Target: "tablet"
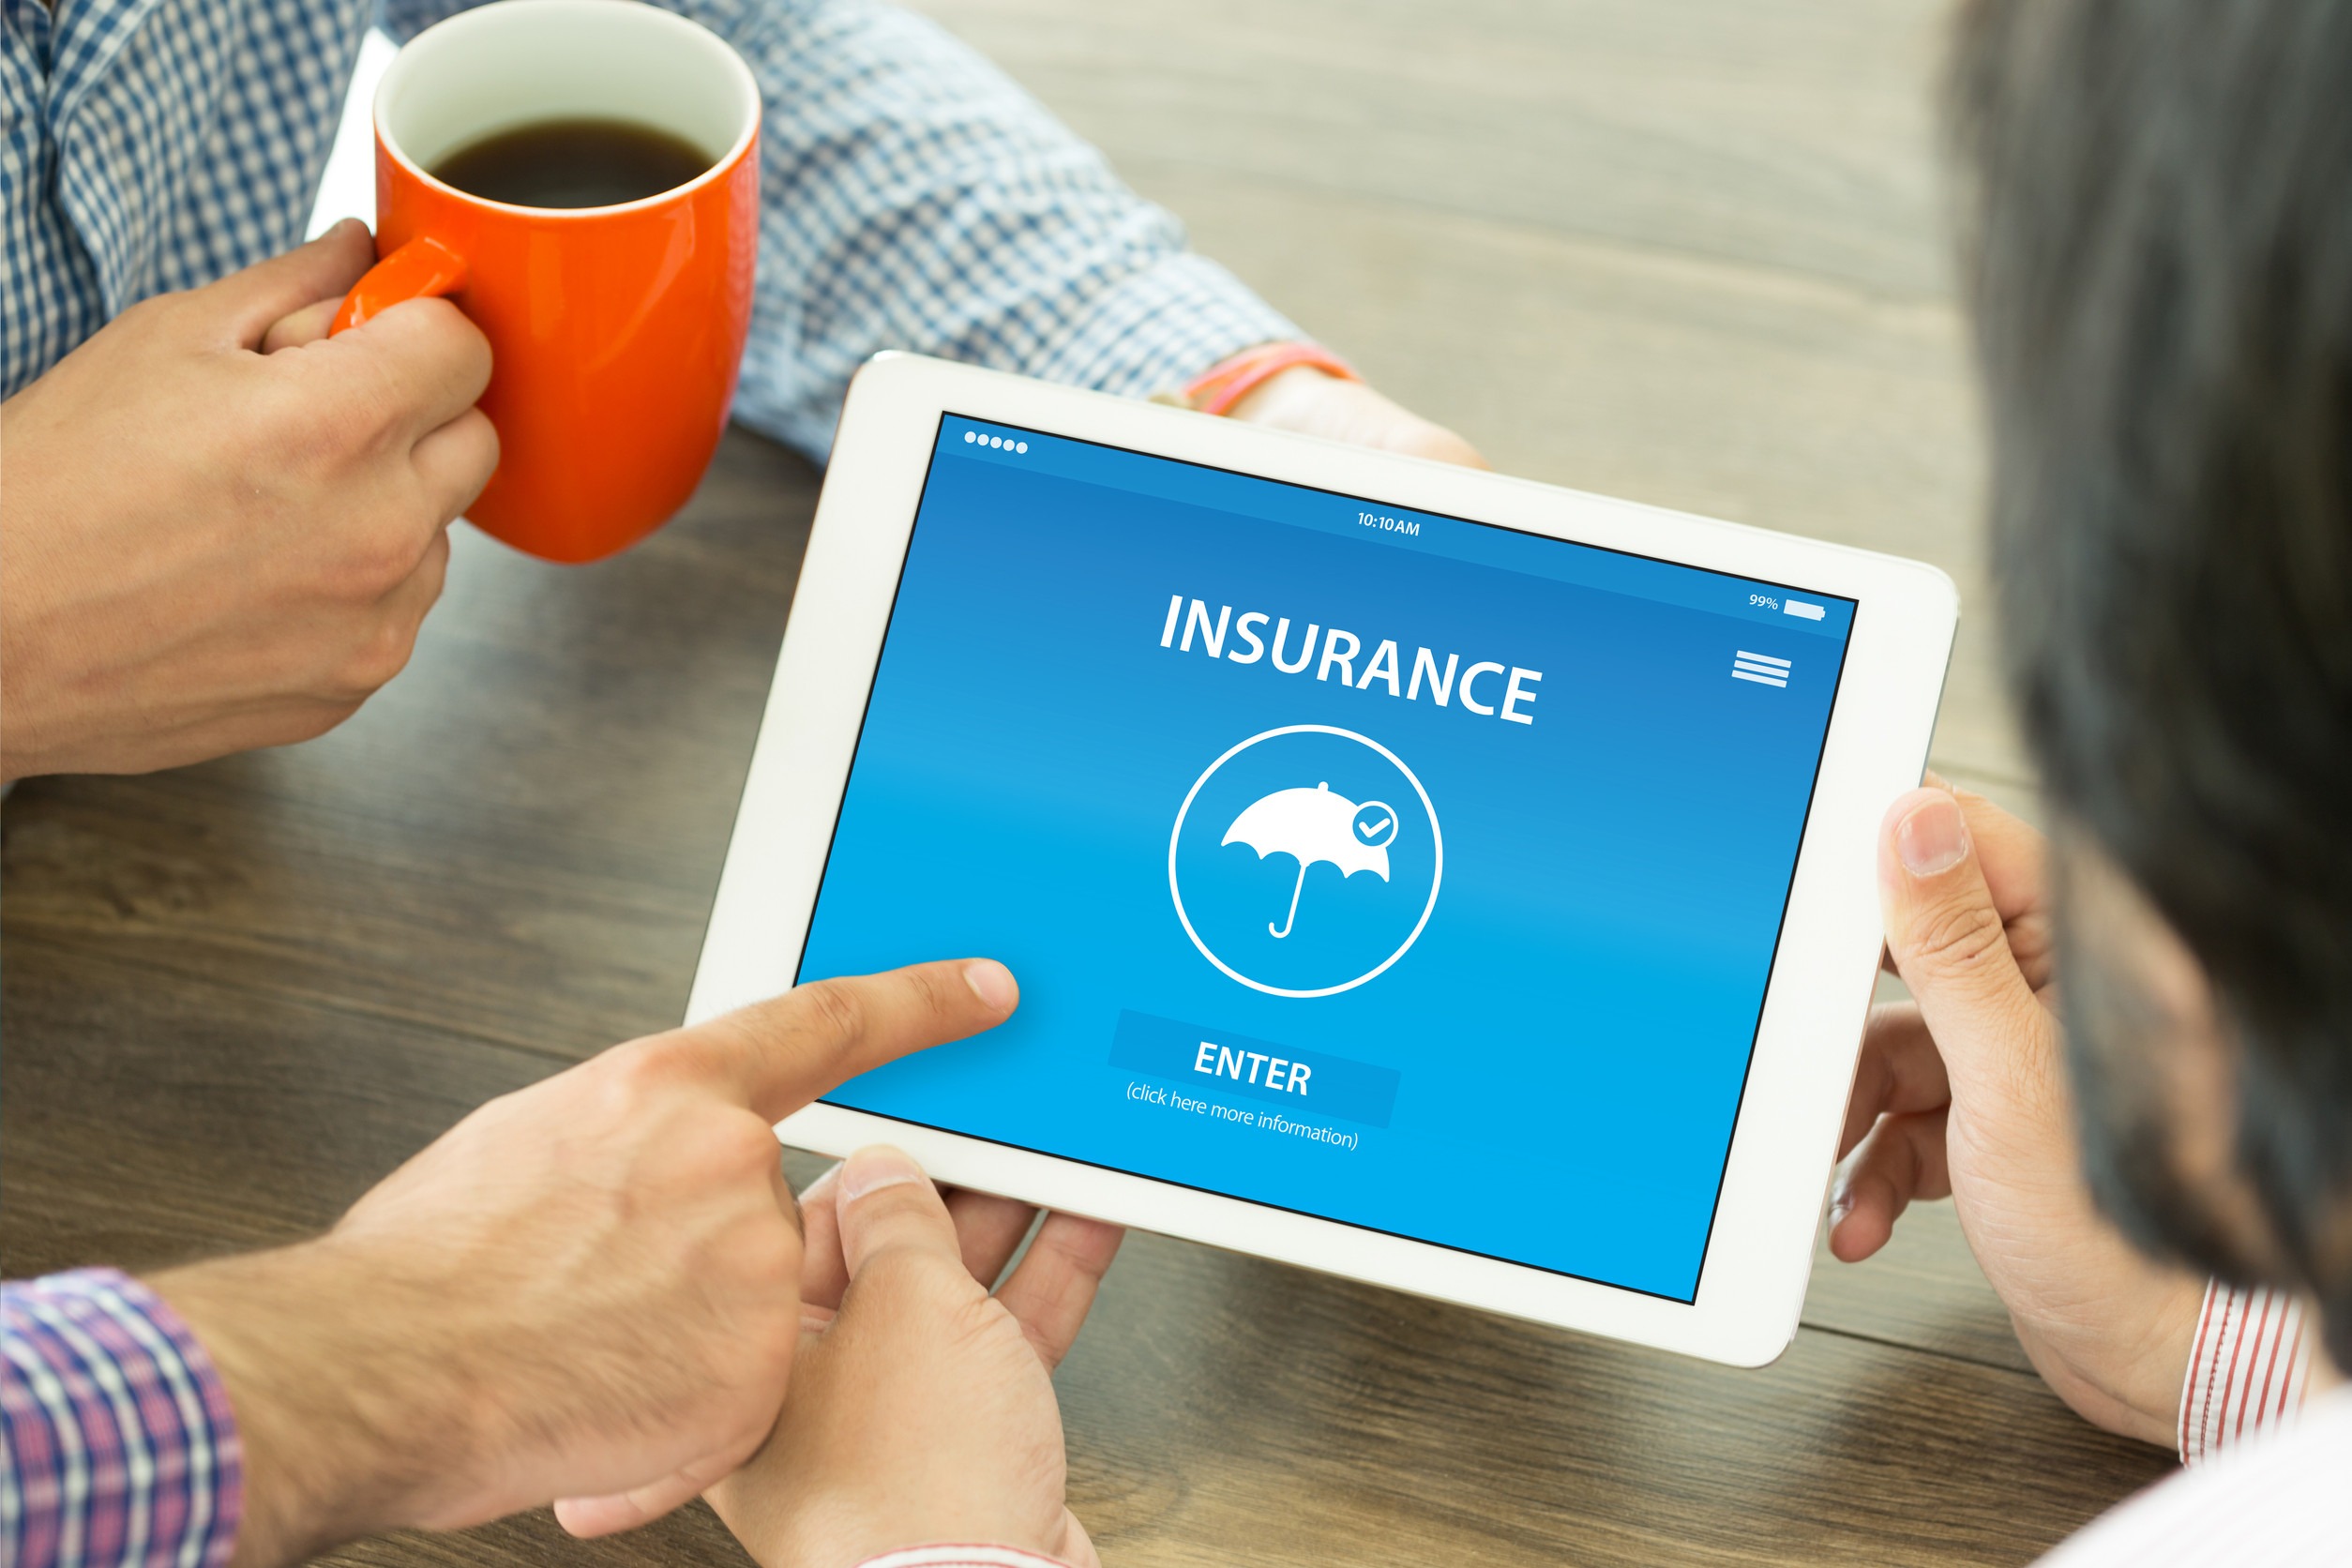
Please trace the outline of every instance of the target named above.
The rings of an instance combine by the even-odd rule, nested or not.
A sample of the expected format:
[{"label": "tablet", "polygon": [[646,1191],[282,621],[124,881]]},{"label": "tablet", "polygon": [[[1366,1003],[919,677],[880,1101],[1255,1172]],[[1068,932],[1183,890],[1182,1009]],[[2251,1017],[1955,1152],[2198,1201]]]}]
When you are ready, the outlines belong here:
[{"label": "tablet", "polygon": [[1882,810],[1922,775],[1957,613],[1951,580],[1917,563],[912,356],[883,355],[860,371],[847,401],[691,996],[689,1022],[815,979],[944,957],[994,956],[1019,978],[1021,1007],[999,1029],[870,1072],[778,1125],[787,1142],[831,1154],[890,1140],[946,1181],[1448,1300],[1747,1365],[1771,1361],[1793,1336],[1880,944],[1873,861]]}]

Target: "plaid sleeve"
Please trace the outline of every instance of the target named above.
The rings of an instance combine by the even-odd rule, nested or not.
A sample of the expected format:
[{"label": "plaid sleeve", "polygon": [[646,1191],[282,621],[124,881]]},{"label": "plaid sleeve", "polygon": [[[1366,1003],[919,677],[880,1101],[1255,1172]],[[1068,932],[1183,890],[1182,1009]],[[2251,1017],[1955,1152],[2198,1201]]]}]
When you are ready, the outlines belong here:
[{"label": "plaid sleeve", "polygon": [[[1181,223],[1123,185],[1101,156],[984,59],[931,22],[882,0],[658,0],[723,36],[748,62],[762,90],[761,217],[754,312],[734,416],[816,457],[825,455],[850,376],[874,352],[901,348],[1136,397],[1178,385],[1244,347],[1302,334],[1220,265],[1189,251]],[[384,0],[381,20],[399,38],[464,8],[474,0]]]},{"label": "plaid sleeve", "polygon": [[816,456],[826,451],[850,374],[875,351],[903,348],[1138,397],[1181,383],[1241,348],[1298,331],[1217,264],[1190,252],[1177,219],[1127,189],[1099,155],[988,63],[930,22],[880,0],[667,0],[726,37],[749,61],[763,92],[762,215],[754,317],[735,409],[737,417]]},{"label": "plaid sleeve", "polygon": [[2179,1424],[2179,1452],[2183,1464],[2196,1465],[2230,1445],[2296,1418],[2304,1403],[2312,1352],[2302,1304],[2287,1295],[2266,1289],[2239,1290],[2216,1281],[2209,1284],[2183,1389]]},{"label": "plaid sleeve", "polygon": [[92,1270],[0,1285],[0,1562],[18,1568],[220,1568],[233,1550],[241,1509],[241,1455],[228,1396],[209,1359],[184,1322],[156,1295],[121,1272]]}]

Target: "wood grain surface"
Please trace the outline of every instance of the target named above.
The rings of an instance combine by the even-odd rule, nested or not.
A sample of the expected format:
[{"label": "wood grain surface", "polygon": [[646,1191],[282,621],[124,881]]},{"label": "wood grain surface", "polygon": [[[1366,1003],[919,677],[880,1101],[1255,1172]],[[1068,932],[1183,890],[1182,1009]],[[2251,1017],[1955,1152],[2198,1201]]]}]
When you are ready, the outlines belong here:
[{"label": "wood grain surface", "polygon": [[[1412,405],[1458,427],[1509,471],[1935,559],[1960,579],[1971,611],[1937,743],[1937,765],[2029,808],[2031,784],[1996,696],[1976,517],[1979,452],[1939,224],[1930,101],[1940,9],[1915,0],[934,0],[929,10],[988,52],[1194,227],[1196,239]],[[542,567],[460,530],[449,586],[407,673],[324,741],[143,778],[34,780],[6,803],[0,1102],[0,1259],[12,1276],[97,1260],[143,1267],[309,1233],[472,1106],[681,1014],[817,490],[800,460],[738,434],[685,517],[641,550],[593,569]],[[2021,1563],[2169,1467],[2166,1456],[2088,1429],[2030,1375],[1952,1218],[1942,1205],[1913,1213],[1886,1256],[1855,1269],[1822,1261],[1791,1351],[1763,1372],[1737,1372],[1422,1302],[1161,1238],[1134,1238],[1061,1381],[1078,1509],[1113,1568],[1215,1563]],[[534,1515],[460,1535],[364,1542],[338,1555],[359,1563],[731,1563],[742,1555],[699,1506],[638,1535],[582,1545]]]}]

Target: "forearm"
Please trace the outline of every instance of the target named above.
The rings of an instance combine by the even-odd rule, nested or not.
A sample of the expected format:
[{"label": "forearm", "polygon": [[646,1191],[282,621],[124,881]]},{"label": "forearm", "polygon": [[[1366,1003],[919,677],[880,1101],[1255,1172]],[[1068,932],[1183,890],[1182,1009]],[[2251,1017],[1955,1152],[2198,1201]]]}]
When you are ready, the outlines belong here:
[{"label": "forearm", "polygon": [[244,1519],[233,1560],[235,1568],[266,1568],[302,1559],[345,1540],[401,1525],[432,1523],[435,1481],[470,1468],[460,1391],[450,1385],[449,1359],[435,1352],[394,1282],[369,1275],[330,1238],[278,1250],[215,1260],[158,1274],[151,1283],[203,1339],[234,1411],[244,1457]]},{"label": "forearm", "polygon": [[988,63],[929,22],[879,0],[777,0],[739,13],[685,0],[676,8],[719,29],[750,61],[766,100],[761,158],[763,213],[755,315],[736,407],[740,417],[813,453],[826,449],[846,382],[864,358],[883,348],[909,349],[1136,396],[1175,384],[1248,343],[1295,335],[1296,328],[1215,264],[1186,251],[1180,224],[1121,183],[1102,158]]}]

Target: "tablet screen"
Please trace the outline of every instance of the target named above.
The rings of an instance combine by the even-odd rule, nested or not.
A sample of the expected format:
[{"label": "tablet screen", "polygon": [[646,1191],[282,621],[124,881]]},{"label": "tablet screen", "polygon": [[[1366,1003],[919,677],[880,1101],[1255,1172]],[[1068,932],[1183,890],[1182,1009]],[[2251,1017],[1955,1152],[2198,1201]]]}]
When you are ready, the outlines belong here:
[{"label": "tablet screen", "polygon": [[1852,600],[951,415],[942,419],[797,977],[804,980],[963,954],[1005,960],[1023,988],[1017,1016],[991,1033],[898,1062],[841,1087],[829,1103],[1684,1302],[1695,1296],[1851,625]]}]

